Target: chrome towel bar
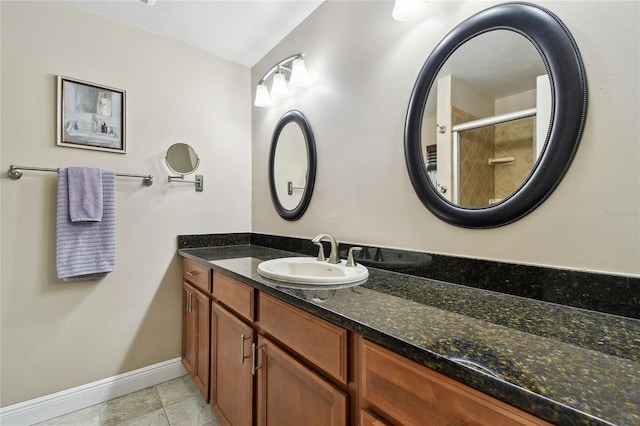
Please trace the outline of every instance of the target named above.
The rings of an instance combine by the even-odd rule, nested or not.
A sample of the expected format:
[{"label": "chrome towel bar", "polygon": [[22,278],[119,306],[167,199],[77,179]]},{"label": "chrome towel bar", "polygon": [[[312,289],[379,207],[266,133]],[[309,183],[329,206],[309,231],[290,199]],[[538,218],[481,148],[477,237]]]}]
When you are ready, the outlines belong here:
[{"label": "chrome towel bar", "polygon": [[[16,180],[21,178],[23,174],[22,170],[36,171],[53,172],[58,173],[59,168],[50,168],[32,167],[11,165],[9,166],[8,175],[10,179]],[[116,176],[123,177],[127,177],[142,178],[144,186],[151,186],[153,183],[153,176],[151,175],[125,174],[127,173],[116,173]]]}]

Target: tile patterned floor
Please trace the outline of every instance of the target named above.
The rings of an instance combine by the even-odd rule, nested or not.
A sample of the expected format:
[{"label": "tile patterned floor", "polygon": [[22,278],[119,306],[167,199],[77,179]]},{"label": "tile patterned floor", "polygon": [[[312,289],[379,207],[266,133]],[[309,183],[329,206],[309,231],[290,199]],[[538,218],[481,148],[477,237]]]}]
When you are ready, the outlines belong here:
[{"label": "tile patterned floor", "polygon": [[59,417],[42,422],[33,426],[165,426],[221,426],[213,414],[210,408],[204,401],[196,386],[189,375],[182,377],[130,394]]}]

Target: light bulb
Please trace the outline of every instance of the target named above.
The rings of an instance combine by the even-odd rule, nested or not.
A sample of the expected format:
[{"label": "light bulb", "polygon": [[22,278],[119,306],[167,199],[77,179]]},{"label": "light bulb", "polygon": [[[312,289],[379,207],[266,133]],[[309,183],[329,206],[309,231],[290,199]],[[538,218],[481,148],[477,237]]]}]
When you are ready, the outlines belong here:
[{"label": "light bulb", "polygon": [[289,92],[284,74],[278,72],[273,75],[273,80],[271,90],[271,96],[274,101],[287,97],[289,94]]},{"label": "light bulb", "polygon": [[256,91],[256,95],[254,105],[258,107],[264,107],[271,106],[272,102],[266,85],[262,82],[257,85]]},{"label": "light bulb", "polygon": [[410,21],[419,17],[424,11],[426,7],[424,0],[395,0],[394,9],[393,7],[392,16],[395,20],[402,22]]},{"label": "light bulb", "polygon": [[300,57],[295,59],[292,64],[292,68],[290,80],[289,82],[291,86],[298,87],[304,87],[309,85],[309,75],[308,75],[304,60]]}]

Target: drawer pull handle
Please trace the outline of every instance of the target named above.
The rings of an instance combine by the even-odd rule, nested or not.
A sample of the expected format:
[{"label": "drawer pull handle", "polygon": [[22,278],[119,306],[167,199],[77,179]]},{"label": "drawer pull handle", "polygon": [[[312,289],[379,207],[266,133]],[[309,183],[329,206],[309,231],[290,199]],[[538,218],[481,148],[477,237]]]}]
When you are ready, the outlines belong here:
[{"label": "drawer pull handle", "polygon": [[255,375],[257,370],[261,368],[263,367],[261,366],[257,366],[257,351],[264,348],[264,345],[261,345],[257,346],[254,342],[252,345],[252,375]]},{"label": "drawer pull handle", "polygon": [[192,293],[188,291],[187,292],[187,299],[186,304],[187,302],[187,306],[186,308],[188,312],[191,312],[192,310]]},{"label": "drawer pull handle", "polygon": [[198,272],[196,271],[186,271],[186,274],[191,277],[194,277],[198,275]]},{"label": "drawer pull handle", "polygon": [[253,355],[245,355],[244,351],[245,341],[250,339],[252,337],[248,336],[246,336],[243,332],[241,335],[241,361],[242,365],[244,363],[246,359],[250,358]]}]

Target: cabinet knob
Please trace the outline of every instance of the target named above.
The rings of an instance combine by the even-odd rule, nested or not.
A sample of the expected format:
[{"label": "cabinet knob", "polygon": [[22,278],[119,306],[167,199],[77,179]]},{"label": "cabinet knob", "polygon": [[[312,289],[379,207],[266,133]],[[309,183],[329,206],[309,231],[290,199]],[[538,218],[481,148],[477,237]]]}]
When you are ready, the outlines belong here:
[{"label": "cabinet knob", "polygon": [[198,275],[198,272],[196,271],[186,271],[186,274],[189,276],[193,277]]}]

